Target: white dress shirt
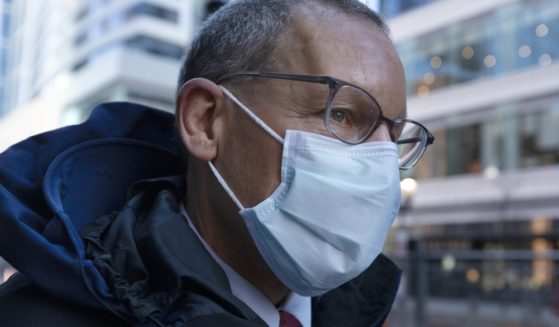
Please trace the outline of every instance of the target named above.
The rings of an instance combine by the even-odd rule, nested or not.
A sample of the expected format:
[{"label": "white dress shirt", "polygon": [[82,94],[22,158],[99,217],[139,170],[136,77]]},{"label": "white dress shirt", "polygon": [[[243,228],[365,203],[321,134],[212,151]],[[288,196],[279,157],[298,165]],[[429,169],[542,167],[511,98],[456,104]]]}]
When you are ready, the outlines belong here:
[{"label": "white dress shirt", "polygon": [[278,327],[280,319],[278,310],[283,310],[289,312],[299,320],[303,327],[311,327],[311,298],[303,296],[293,292],[289,294],[281,306],[277,308],[255,287],[241,276],[232,268],[228,265],[215,253],[198,232],[188,215],[183,204],[181,207],[181,213],[207,250],[224,271],[228,279],[233,294],[243,302],[271,327]]}]

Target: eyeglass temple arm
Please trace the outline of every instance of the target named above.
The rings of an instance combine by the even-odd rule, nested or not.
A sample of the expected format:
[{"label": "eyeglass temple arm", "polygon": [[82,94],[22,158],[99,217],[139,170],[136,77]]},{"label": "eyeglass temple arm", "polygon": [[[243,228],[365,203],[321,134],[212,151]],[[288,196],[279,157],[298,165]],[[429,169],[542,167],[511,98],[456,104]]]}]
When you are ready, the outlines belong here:
[{"label": "eyeglass temple arm", "polygon": [[404,144],[417,143],[421,141],[421,139],[419,138],[409,138],[407,139],[399,140],[395,143],[398,144]]},{"label": "eyeglass temple arm", "polygon": [[310,82],[325,84],[333,84],[337,83],[333,78],[326,76],[317,76],[307,75],[293,74],[270,72],[245,72],[247,73],[242,73],[228,74],[219,79],[217,83],[232,77],[244,76],[249,77],[257,77],[272,78],[297,81]]},{"label": "eyeglass temple arm", "polygon": [[[385,120],[386,120],[392,124],[394,124],[402,122],[411,122],[421,127],[427,134],[427,140],[426,144],[429,145],[433,144],[435,139],[434,135],[423,125],[420,123],[410,119],[405,118],[401,119],[397,119],[393,121],[390,120],[385,118]],[[397,144],[403,144],[417,142],[419,141],[418,138],[412,138],[403,140],[397,142]]]},{"label": "eyeglass temple arm", "polygon": [[[421,139],[419,138],[409,138],[407,139],[399,140],[395,143],[398,144],[405,144],[421,142]],[[434,137],[430,136],[428,136],[426,144],[429,145],[433,143],[434,141]]]}]

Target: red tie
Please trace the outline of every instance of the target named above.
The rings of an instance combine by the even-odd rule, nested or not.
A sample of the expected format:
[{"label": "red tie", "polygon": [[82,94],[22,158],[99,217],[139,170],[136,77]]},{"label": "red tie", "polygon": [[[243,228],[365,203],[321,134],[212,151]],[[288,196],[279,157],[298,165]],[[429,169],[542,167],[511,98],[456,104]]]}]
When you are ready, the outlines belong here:
[{"label": "red tie", "polygon": [[299,322],[297,318],[290,313],[282,310],[279,311],[280,316],[280,320],[279,327],[302,327],[301,323]]}]

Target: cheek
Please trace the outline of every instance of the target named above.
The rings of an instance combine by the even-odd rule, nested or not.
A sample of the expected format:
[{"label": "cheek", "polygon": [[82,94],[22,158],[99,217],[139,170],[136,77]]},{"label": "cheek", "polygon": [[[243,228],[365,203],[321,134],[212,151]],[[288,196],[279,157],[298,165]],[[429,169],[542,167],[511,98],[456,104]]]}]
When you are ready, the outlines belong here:
[{"label": "cheek", "polygon": [[218,156],[216,163],[220,172],[241,202],[246,207],[252,207],[259,203],[272,193],[279,183],[280,175],[282,145],[274,139],[260,127],[245,115],[232,115],[229,126],[224,129],[225,133],[221,138]]}]

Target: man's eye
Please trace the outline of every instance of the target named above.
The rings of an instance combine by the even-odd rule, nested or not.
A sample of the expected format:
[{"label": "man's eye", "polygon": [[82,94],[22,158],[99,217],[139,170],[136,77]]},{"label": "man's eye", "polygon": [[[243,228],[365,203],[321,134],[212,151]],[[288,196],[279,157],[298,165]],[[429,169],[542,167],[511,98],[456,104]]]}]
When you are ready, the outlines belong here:
[{"label": "man's eye", "polygon": [[337,109],[332,109],[331,114],[331,118],[335,121],[339,123],[342,123],[345,119],[345,114],[343,110]]}]

